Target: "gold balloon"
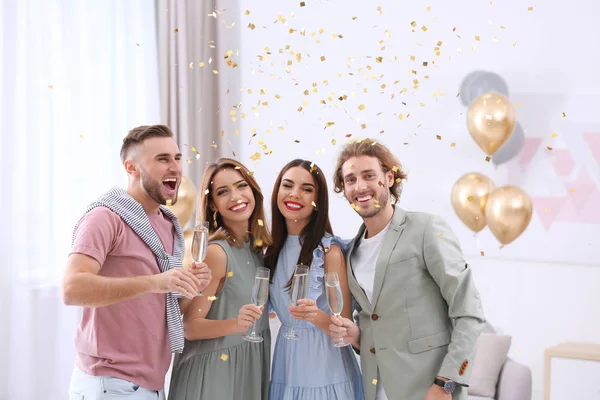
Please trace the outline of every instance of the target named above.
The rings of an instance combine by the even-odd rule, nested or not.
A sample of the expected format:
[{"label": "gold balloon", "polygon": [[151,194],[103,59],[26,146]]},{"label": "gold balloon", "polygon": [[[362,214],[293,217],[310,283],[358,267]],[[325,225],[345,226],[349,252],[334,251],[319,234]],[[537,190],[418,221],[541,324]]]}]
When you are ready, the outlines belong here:
[{"label": "gold balloon", "polygon": [[465,225],[475,232],[479,232],[486,226],[485,211],[488,195],[495,190],[495,184],[491,179],[482,174],[473,172],[464,175],[454,184],[451,195],[451,203],[457,215]]},{"label": "gold balloon", "polygon": [[191,268],[193,260],[192,257],[191,253],[191,249],[193,237],[193,233],[194,233],[193,229],[189,229],[184,232],[185,248],[184,257],[182,263],[184,268]]},{"label": "gold balloon", "polygon": [[485,153],[490,155],[496,152],[510,137],[515,127],[515,111],[509,100],[504,96],[498,93],[487,93],[478,97],[471,105],[467,114],[467,126],[470,133],[474,140]]},{"label": "gold balloon", "polygon": [[505,186],[497,189],[489,195],[485,211],[486,220],[490,229],[499,242],[505,245],[510,243],[522,234],[527,227],[532,217],[532,202],[530,198],[524,191],[517,187],[513,186]]},{"label": "gold balloon", "polygon": [[167,206],[178,218],[183,229],[185,228],[191,217],[194,211],[197,189],[191,180],[187,177],[183,175],[178,191],[178,198],[176,203],[171,206]]}]

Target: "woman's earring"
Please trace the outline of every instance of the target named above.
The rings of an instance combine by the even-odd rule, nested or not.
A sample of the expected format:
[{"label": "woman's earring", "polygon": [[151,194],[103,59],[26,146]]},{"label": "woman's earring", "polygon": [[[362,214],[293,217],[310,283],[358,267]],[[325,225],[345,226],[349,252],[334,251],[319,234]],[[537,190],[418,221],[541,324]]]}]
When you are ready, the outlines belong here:
[{"label": "woman's earring", "polygon": [[214,211],[213,216],[213,225],[216,230],[217,227],[217,211]]}]

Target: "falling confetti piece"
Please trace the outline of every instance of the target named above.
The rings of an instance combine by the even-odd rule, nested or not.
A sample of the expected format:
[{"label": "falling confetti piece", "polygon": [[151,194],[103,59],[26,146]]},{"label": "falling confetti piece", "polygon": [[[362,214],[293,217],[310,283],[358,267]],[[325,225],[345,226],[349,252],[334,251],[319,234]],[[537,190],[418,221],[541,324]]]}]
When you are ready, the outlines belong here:
[{"label": "falling confetti piece", "polygon": [[421,28],[425,33],[428,29],[427,26],[422,26]]},{"label": "falling confetti piece", "polygon": [[374,204],[375,208],[380,208],[380,205],[378,200],[376,199],[374,199]]},{"label": "falling confetti piece", "polygon": [[313,201],[312,200],[311,205],[314,206],[312,207],[316,209],[317,207],[316,203]]},{"label": "falling confetti piece", "polygon": [[521,107],[523,104],[524,103],[521,102],[517,103],[517,107]]},{"label": "falling confetti piece", "polygon": [[230,277],[234,276],[233,275],[233,272],[231,271],[229,272],[228,272],[227,276]]},{"label": "falling confetti piece", "polygon": [[53,89],[53,85],[49,84],[51,85],[48,85],[49,90],[50,89]]},{"label": "falling confetti piece", "polygon": [[470,203],[471,202],[474,200],[474,197],[472,196],[468,196],[467,199]]},{"label": "falling confetti piece", "polygon": [[250,10],[246,10],[245,13],[245,15],[249,15],[251,13]]},{"label": "falling confetti piece", "polygon": [[256,246],[260,247],[263,246],[263,240],[259,239],[256,239],[255,242]]},{"label": "falling confetti piece", "polygon": [[550,211],[550,208],[548,207],[544,209],[544,213],[545,211],[546,213]]},{"label": "falling confetti piece", "polygon": [[326,60],[326,57],[325,56],[321,56],[320,59],[322,62]]},{"label": "falling confetti piece", "polygon": [[363,110],[365,110],[365,106],[366,105],[362,104],[358,106],[358,109],[362,111]]},{"label": "falling confetti piece", "polygon": [[567,116],[565,112],[562,112],[562,118],[566,118],[566,116]]},{"label": "falling confetti piece", "polygon": [[529,6],[531,7],[528,7],[528,11],[533,11],[534,7],[533,6]]},{"label": "falling confetti piece", "polygon": [[177,33],[178,31],[177,27],[175,30],[174,28],[174,33]]},{"label": "falling confetti piece", "polygon": [[168,207],[172,206],[172,199],[167,199],[166,202],[166,206]]},{"label": "falling confetti piece", "polygon": [[486,254],[484,253],[486,252],[482,251],[480,252],[481,256],[484,256]]},{"label": "falling confetti piece", "polygon": [[220,360],[226,361],[228,359],[228,355],[227,355],[223,353],[220,358],[222,359]]},{"label": "falling confetti piece", "polygon": [[377,379],[373,379],[372,382],[373,385],[376,385],[378,381]]},{"label": "falling confetti piece", "polygon": [[452,147],[456,147],[456,143],[454,142],[453,142],[449,145]]},{"label": "falling confetti piece", "polygon": [[517,348],[516,351],[516,352],[519,356],[521,353],[520,349]]},{"label": "falling confetti piece", "polygon": [[547,150],[551,150],[550,151],[554,149],[550,146],[546,146]]},{"label": "falling confetti piece", "polygon": [[209,299],[208,300],[212,302],[217,300],[219,298],[215,296],[211,296],[207,298]]},{"label": "falling confetti piece", "polygon": [[442,140],[442,137],[440,135],[436,135],[436,139],[438,140]]},{"label": "falling confetti piece", "polygon": [[558,137],[558,134],[556,133],[552,133],[552,138],[554,138]]},{"label": "falling confetti piece", "polygon": [[491,158],[490,156],[486,156],[485,161],[488,162],[492,159]]}]

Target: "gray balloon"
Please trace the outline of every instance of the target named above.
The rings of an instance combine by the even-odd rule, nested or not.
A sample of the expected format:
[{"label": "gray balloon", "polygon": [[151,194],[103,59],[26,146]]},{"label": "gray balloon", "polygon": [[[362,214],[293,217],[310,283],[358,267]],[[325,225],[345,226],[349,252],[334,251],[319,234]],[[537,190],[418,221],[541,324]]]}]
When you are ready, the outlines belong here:
[{"label": "gray balloon", "polygon": [[523,147],[525,142],[525,133],[520,124],[517,122],[513,131],[507,142],[502,145],[491,157],[491,161],[496,165],[500,165],[512,159],[518,155]]},{"label": "gray balloon", "polygon": [[507,84],[501,76],[495,73],[486,71],[475,71],[468,74],[463,80],[460,87],[460,95],[461,103],[466,106],[470,106],[476,98],[485,93],[494,92],[507,96],[509,92]]}]

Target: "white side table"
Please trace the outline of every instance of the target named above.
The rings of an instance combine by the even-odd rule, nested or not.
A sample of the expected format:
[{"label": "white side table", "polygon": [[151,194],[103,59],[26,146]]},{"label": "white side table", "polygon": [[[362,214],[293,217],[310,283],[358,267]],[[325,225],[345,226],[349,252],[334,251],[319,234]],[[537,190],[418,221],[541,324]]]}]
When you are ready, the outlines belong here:
[{"label": "white side table", "polygon": [[569,342],[545,349],[545,377],[544,400],[600,400],[600,344],[592,344]]}]

